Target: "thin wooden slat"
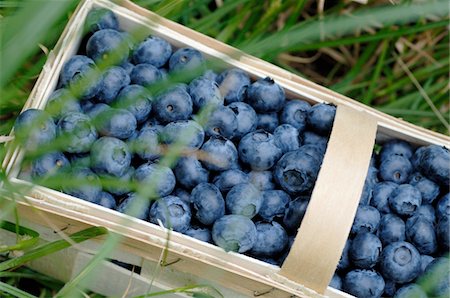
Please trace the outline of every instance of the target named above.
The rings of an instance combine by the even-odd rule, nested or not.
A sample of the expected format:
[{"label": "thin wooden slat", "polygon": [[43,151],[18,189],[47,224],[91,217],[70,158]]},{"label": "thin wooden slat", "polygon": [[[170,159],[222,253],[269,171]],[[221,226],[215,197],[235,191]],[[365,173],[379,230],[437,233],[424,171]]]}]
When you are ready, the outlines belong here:
[{"label": "thin wooden slat", "polygon": [[361,113],[344,106],[338,106],[332,131],[320,172],[307,210],[291,250],[281,269],[281,274],[320,293],[324,293],[331,279],[339,260],[353,221],[362,191],[374,144],[377,127],[377,121],[366,113]]}]

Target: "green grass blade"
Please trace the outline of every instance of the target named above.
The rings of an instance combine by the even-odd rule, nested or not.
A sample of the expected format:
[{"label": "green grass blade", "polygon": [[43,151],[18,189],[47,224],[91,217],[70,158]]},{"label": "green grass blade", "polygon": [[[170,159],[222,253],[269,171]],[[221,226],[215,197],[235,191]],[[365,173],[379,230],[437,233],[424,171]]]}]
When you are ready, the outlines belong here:
[{"label": "green grass blade", "polygon": [[133,297],[136,298],[145,298],[150,297],[161,296],[169,294],[182,293],[191,295],[194,297],[211,298],[220,297],[224,297],[218,290],[211,286],[207,285],[188,285],[190,286],[181,287],[169,290],[150,293],[143,295]]},{"label": "green grass blade", "polygon": [[374,91],[377,86],[378,83],[379,85],[379,79],[383,65],[384,66],[387,50],[389,47],[389,43],[390,42],[386,41],[382,43],[382,49],[373,73],[372,79],[371,79],[369,87],[365,97],[363,98],[362,102],[365,104],[370,104],[374,96]]},{"label": "green grass blade", "polygon": [[[53,242],[45,244],[27,252],[23,255],[0,263],[0,271],[4,271],[13,268],[23,265],[28,262],[44,256],[48,255],[66,248],[71,246],[71,243],[65,240],[58,240]],[[70,235],[69,237],[73,242],[78,243],[94,238],[101,235],[107,234],[107,230],[102,227],[92,227]]]},{"label": "green grass blade", "polygon": [[[348,16],[328,16],[322,21],[315,21],[306,26],[299,28],[294,27],[288,30],[275,33],[268,37],[256,42],[252,42],[243,48],[244,51],[258,56],[262,56],[267,53],[271,54],[293,49],[307,49],[309,45],[314,44],[314,48],[319,43],[321,36],[328,40],[333,39],[354,33],[367,27],[372,27],[376,24],[381,24],[385,27],[393,25],[401,25],[416,21],[430,15],[446,18],[450,9],[447,1],[433,1],[422,4],[403,4],[395,6],[388,6],[366,9],[355,12],[350,19]],[[358,37],[357,39],[353,39],[352,43],[356,42],[361,42],[375,39]],[[384,32],[384,38],[392,37],[394,33]],[[337,45],[345,44],[341,38]],[[441,26],[445,26],[448,22],[446,20],[445,25],[440,23]]]},{"label": "green grass blade", "polygon": [[0,223],[0,228],[18,234],[16,235],[25,236],[14,245],[10,246],[6,246],[4,247],[0,245],[0,253],[7,251],[18,250],[24,250],[36,245],[39,239],[39,233],[32,230],[9,222],[4,221]]},{"label": "green grass blade", "polygon": [[37,298],[37,297],[19,289],[13,286],[6,283],[0,281],[0,294],[3,293],[9,294],[16,297],[21,298]]},{"label": "green grass blade", "polygon": [[3,20],[1,28],[2,40],[0,54],[0,58],[2,62],[2,70],[0,74],[0,88],[4,87],[19,67],[32,53],[38,49],[37,45],[58,19],[68,11],[76,2],[72,0],[62,1],[29,1],[23,1],[23,8],[19,10],[16,14]]}]

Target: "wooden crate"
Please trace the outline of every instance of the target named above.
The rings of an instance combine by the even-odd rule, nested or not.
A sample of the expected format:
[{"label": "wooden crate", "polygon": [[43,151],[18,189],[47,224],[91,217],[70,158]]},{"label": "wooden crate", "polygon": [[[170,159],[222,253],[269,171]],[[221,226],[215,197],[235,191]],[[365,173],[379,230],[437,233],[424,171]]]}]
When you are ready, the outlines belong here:
[{"label": "wooden crate", "polygon": [[[26,196],[17,202],[18,211],[23,224],[38,230],[41,234],[43,241],[51,241],[61,236],[57,233],[72,233],[90,226],[104,226],[112,232],[122,235],[123,239],[113,254],[113,259],[142,267],[141,274],[134,274],[109,262],[103,262],[100,268],[104,272],[95,276],[105,276],[90,282],[89,288],[102,294],[119,296],[130,287],[129,296],[145,293],[152,284],[152,290],[167,289],[194,283],[210,284],[218,288],[227,297],[253,296],[270,297],[351,297],[327,286],[334,272],[352,224],[367,172],[374,142],[382,143],[388,139],[399,138],[417,145],[436,144],[450,146],[450,138],[413,125],[382,113],[259,59],[245,54],[227,45],[161,17],[128,1],[82,0],[54,49],[50,54],[41,74],[24,108],[44,108],[48,97],[55,88],[63,63],[76,53],[81,41],[84,21],[89,10],[93,7],[105,7],[110,9],[118,16],[121,28],[128,31],[142,25],[151,34],[163,37],[176,47],[187,46],[199,49],[206,57],[220,59],[228,66],[244,69],[253,79],[270,76],[285,89],[287,97],[304,99],[312,103],[327,102],[336,104],[338,108],[332,132],[321,170],[306,213],[290,253],[281,268],[260,261],[237,253],[227,253],[218,247],[175,232],[170,232],[169,259],[163,267],[160,263],[162,252],[166,246],[169,230],[41,186],[34,186]],[[103,242],[102,238],[91,240],[52,256],[31,263],[30,267],[65,281],[70,280],[92,256]],[[18,185],[31,185],[17,178],[24,153],[20,150],[9,150],[3,164],[11,182]],[[12,236],[2,231],[2,238]]]}]

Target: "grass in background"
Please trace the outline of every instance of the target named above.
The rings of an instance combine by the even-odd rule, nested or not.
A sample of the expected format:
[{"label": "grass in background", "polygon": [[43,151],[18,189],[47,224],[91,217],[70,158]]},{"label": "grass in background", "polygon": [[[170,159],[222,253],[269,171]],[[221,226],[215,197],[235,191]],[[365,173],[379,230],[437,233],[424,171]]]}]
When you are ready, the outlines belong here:
[{"label": "grass in background", "polygon": [[[188,1],[166,0],[134,0],[134,2],[166,17],[264,59],[301,76],[323,85],[382,111],[429,129],[449,135],[449,95],[448,72],[449,66],[448,1],[430,1],[420,4],[403,1],[392,3],[388,1],[372,1],[367,5],[349,1],[324,1],[280,0],[264,1],[236,0],[204,0]],[[0,3],[1,24],[0,81],[0,135],[7,135],[24,104],[45,62],[48,50],[53,48],[78,1],[35,0],[31,1],[4,1]],[[25,280],[35,279],[34,295],[45,297],[55,294],[63,288],[63,284],[21,267],[13,272],[0,272],[0,291],[11,293],[11,297],[27,295],[17,288],[24,289]],[[5,151],[0,147],[0,161]]]}]

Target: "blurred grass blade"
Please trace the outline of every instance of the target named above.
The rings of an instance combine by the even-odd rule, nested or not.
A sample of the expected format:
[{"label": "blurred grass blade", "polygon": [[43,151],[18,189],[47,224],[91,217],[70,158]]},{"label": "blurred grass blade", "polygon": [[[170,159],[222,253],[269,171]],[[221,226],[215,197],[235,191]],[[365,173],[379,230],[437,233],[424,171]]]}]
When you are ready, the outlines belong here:
[{"label": "blurred grass blade", "polygon": [[14,245],[10,246],[0,246],[0,253],[7,251],[18,250],[24,250],[29,248],[35,245],[38,242],[40,234],[32,230],[15,224],[10,222],[2,221],[4,222],[0,222],[0,228],[11,232],[16,233],[21,236],[23,236],[21,240],[17,241],[19,242]]},{"label": "blurred grass blade", "polygon": [[12,76],[28,57],[35,51],[39,50],[38,43],[42,41],[55,22],[73,6],[76,1],[72,0],[58,1],[28,0],[21,3],[22,8],[15,15],[4,18],[1,22],[1,28],[2,40],[0,54],[2,69],[0,73],[0,88],[4,88]]},{"label": "blurred grass blade", "polygon": [[207,285],[190,285],[188,286],[182,287],[164,291],[160,291],[133,297],[136,298],[142,298],[160,296],[169,294],[180,293],[188,294],[194,297],[211,298],[220,297],[224,297],[218,290],[211,286]]},{"label": "blurred grass blade", "polygon": [[[411,4],[407,3],[394,6],[386,6],[375,8],[362,9],[354,13],[351,17],[347,16],[330,16],[326,17],[321,21],[317,20],[299,28],[295,26],[288,30],[282,31],[275,33],[270,36],[259,41],[249,41],[247,45],[241,48],[245,52],[259,56],[269,53],[272,55],[287,50],[294,48],[299,48],[299,45],[306,45],[319,42],[322,36],[326,39],[335,39],[349,34],[353,34],[359,30],[364,31],[369,27],[376,27],[381,25],[385,27],[393,25],[401,25],[431,16],[438,17],[447,17],[450,9],[447,1],[429,1],[425,3],[415,3]],[[342,45],[341,40],[338,44]]]},{"label": "blurred grass blade", "polygon": [[[64,240],[58,240],[53,242],[45,244],[25,253],[24,255],[0,263],[0,271],[4,271],[13,268],[23,265],[28,262],[44,256],[48,255],[66,248],[72,245],[68,241]],[[76,243],[79,243],[93,238],[102,235],[107,234],[107,229],[100,227],[92,227],[73,234],[68,237]]]},{"label": "blurred grass blade", "polygon": [[[2,293],[11,295],[15,297],[26,298],[37,298],[37,297],[19,289],[6,283],[0,281],[0,294],[2,294]],[[4,297],[6,296],[1,296]]]}]

